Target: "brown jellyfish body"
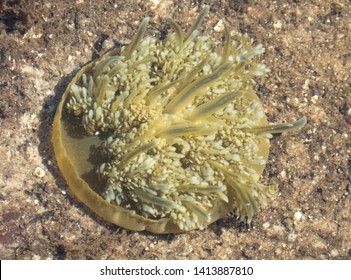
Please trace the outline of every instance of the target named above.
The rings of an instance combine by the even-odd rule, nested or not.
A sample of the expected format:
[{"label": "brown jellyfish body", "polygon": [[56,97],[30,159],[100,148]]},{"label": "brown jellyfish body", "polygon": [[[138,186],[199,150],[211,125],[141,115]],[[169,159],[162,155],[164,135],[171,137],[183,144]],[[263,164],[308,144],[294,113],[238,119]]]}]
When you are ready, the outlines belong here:
[{"label": "brown jellyfish body", "polygon": [[264,186],[258,182],[268,158],[270,134],[294,130],[303,126],[306,122],[305,117],[292,124],[269,125],[259,99],[253,89],[253,77],[264,75],[268,70],[264,65],[253,62],[251,58],[264,52],[262,45],[252,46],[252,41],[246,36],[240,36],[234,41],[230,38],[228,28],[225,24],[225,39],[223,46],[209,37],[199,34],[198,28],[208,10],[205,6],[191,29],[186,33],[169,17],[168,22],[175,31],[163,40],[145,36],[149,19],[143,20],[134,38],[128,46],[114,49],[83,67],[75,76],[68,86],[57,109],[53,127],[53,145],[59,167],[70,188],[76,197],[96,213],[108,221],[124,228],[137,231],[144,230],[156,233],[174,233],[203,228],[233,211],[237,216],[250,222],[259,205],[265,205],[274,191],[271,186]]}]

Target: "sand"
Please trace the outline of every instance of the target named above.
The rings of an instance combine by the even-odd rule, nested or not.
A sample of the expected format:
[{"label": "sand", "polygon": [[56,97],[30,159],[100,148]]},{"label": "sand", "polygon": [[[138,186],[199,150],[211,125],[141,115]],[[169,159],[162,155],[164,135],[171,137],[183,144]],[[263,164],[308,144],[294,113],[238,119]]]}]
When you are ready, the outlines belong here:
[{"label": "sand", "polygon": [[[15,1],[5,0],[0,3],[0,156],[0,259],[351,259],[351,201],[350,197],[351,165],[351,7],[349,1],[185,1],[181,4],[176,1],[90,1],[86,0],[66,1],[43,0],[39,1]],[[220,20],[224,17],[230,25],[232,34],[247,33],[257,43],[262,43],[267,51],[258,59],[270,68],[271,72],[265,80],[258,79],[256,88],[271,123],[294,121],[303,116],[307,116],[308,124],[302,129],[292,133],[275,136],[272,140],[270,158],[261,180],[265,184],[278,183],[279,191],[275,199],[257,213],[249,226],[231,216],[216,222],[206,229],[179,234],[158,235],[145,232],[131,232],[104,221],[75,199],[58,170],[51,144],[51,127],[56,107],[69,81],[81,66],[102,54],[113,46],[129,43],[141,20],[150,15],[152,25],[147,34],[154,36],[165,36],[169,28],[163,17],[170,15],[184,28],[188,28],[198,13],[201,3],[211,4],[211,10],[203,25],[203,31],[220,41],[223,37]]]}]

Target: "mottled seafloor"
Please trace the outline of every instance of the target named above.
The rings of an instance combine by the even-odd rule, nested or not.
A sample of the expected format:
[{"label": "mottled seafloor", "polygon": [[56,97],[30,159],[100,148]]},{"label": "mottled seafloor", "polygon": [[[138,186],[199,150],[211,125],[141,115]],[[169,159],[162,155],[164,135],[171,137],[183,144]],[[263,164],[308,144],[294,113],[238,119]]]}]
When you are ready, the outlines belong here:
[{"label": "mottled seafloor", "polygon": [[[39,1],[1,0],[0,23],[0,247],[0,259],[351,259],[351,207],[350,192],[351,170],[351,1],[254,1],[250,0],[228,1],[173,1],[169,0],[131,1],[45,0]],[[195,18],[202,4],[211,4],[211,9],[201,29],[218,40],[222,40],[220,19],[225,18],[230,25],[232,34],[247,33],[258,43],[262,43],[267,51],[259,59],[272,70],[265,80],[257,80],[257,90],[264,106],[270,122],[294,121],[305,115],[309,119],[305,128],[295,132],[276,136],[272,139],[270,159],[261,181],[267,184],[276,182],[279,186],[279,194],[268,206],[257,213],[249,226],[231,217],[217,221],[206,229],[180,234],[157,235],[146,232],[131,232],[103,221],[74,198],[59,171],[54,157],[50,139],[51,127],[56,106],[68,83],[78,68],[97,57],[113,46],[129,43],[141,20],[150,15],[152,25],[147,34],[154,36],[165,36],[169,28],[164,19],[169,14],[186,29]]]}]

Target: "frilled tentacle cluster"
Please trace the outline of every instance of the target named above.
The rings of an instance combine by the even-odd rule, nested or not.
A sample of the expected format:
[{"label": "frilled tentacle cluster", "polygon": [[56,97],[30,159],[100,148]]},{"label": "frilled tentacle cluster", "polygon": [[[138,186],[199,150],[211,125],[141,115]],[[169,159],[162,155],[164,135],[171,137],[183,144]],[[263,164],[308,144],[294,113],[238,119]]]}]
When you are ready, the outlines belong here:
[{"label": "frilled tentacle cluster", "polygon": [[204,8],[191,29],[186,33],[169,17],[169,23],[175,31],[164,40],[148,37],[144,38],[149,19],[144,19],[131,43],[122,49],[118,56],[110,56],[96,62],[91,71],[84,73],[79,81],[71,87],[70,97],[66,105],[70,113],[81,117],[86,132],[91,135],[103,133],[110,135],[103,145],[109,160],[97,167],[98,175],[107,183],[102,196],[108,201],[129,209],[149,219],[169,218],[183,230],[205,227],[211,220],[211,211],[215,203],[228,203],[241,217],[245,217],[250,221],[259,204],[264,203],[271,194],[269,188],[258,183],[260,173],[266,162],[260,147],[261,140],[272,134],[304,126],[305,118],[293,124],[266,126],[264,111],[252,89],[254,77],[263,75],[269,71],[264,65],[252,62],[252,58],[264,52],[262,45],[252,46],[252,41],[246,36],[238,36],[237,41],[232,41],[225,23],[225,42],[221,47],[209,37],[200,35],[198,29],[209,8]]}]

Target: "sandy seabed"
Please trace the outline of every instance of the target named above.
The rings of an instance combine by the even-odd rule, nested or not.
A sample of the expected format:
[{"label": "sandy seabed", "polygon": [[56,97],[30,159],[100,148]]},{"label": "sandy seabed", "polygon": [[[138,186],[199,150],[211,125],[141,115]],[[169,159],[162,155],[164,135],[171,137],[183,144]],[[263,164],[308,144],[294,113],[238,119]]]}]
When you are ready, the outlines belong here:
[{"label": "sandy seabed", "polygon": [[[348,0],[334,1],[183,1],[129,1],[47,0],[37,1],[5,0],[0,2],[0,155],[0,259],[351,259],[351,201],[350,197],[351,173],[351,7]],[[217,221],[206,229],[180,234],[157,235],[146,232],[131,232],[102,220],[73,197],[58,169],[50,141],[51,128],[56,106],[74,73],[84,64],[96,58],[114,45],[128,44],[144,16],[150,16],[152,25],[147,34],[154,36],[164,36],[169,28],[164,18],[169,14],[184,28],[188,28],[196,17],[202,4],[209,4],[212,8],[203,25],[203,31],[218,40],[222,40],[220,20],[226,18],[234,38],[237,33],[247,33],[257,43],[262,43],[267,51],[259,58],[272,70],[265,80],[257,80],[256,88],[270,122],[294,121],[305,115],[309,122],[302,130],[272,138],[270,158],[261,180],[264,184],[275,183],[279,185],[278,196],[256,214],[250,226],[231,217]]]}]

